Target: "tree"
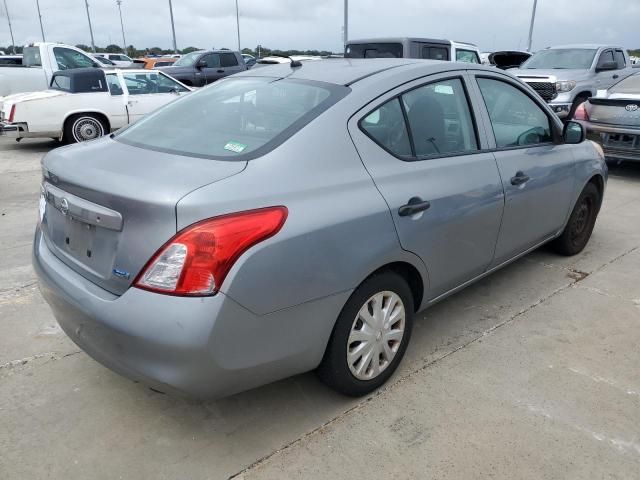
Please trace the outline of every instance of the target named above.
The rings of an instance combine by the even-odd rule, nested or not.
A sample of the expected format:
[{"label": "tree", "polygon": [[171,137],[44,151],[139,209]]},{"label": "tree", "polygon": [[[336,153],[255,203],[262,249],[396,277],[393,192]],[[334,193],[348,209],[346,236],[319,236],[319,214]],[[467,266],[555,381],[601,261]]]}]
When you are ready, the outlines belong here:
[{"label": "tree", "polygon": [[200,50],[200,48],[191,46],[181,50],[180,53],[184,55],[185,54],[192,53],[192,52]]},{"label": "tree", "polygon": [[91,47],[88,46],[83,44],[77,44],[79,45],[75,45],[75,47],[82,50],[87,52],[91,52]]},{"label": "tree", "polygon": [[105,49],[106,53],[122,53],[122,49],[120,46],[113,44],[109,44]]}]

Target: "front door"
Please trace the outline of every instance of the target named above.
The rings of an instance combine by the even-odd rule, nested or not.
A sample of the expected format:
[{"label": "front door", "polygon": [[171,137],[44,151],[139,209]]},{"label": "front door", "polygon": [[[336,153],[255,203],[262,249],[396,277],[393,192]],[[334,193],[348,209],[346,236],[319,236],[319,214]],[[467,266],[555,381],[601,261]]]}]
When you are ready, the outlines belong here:
[{"label": "front door", "polygon": [[540,101],[519,84],[505,76],[482,75],[477,77],[477,85],[486,106],[483,113],[488,132],[493,133],[496,158],[505,192],[505,207],[493,265],[499,265],[556,234],[562,229],[567,218],[575,187],[574,172],[575,164],[570,146],[554,143],[558,136],[553,130],[560,128],[546,109],[542,107]]},{"label": "front door", "polygon": [[349,130],[365,166],[388,204],[403,248],[420,256],[429,270],[430,286],[428,298],[433,299],[484,272],[492,260],[503,209],[503,190],[494,156],[489,152],[484,152],[486,140],[476,131],[466,92],[464,74],[455,72],[446,76],[435,76],[426,81],[422,79],[385,95],[364,109],[350,120]]},{"label": "front door", "polygon": [[[129,123],[133,123],[141,118],[145,115],[174,100],[181,91],[186,89],[178,83],[158,72],[151,72],[147,73],[122,73],[122,77],[127,91],[126,103]],[[175,91],[167,86],[167,81],[175,85]]]}]

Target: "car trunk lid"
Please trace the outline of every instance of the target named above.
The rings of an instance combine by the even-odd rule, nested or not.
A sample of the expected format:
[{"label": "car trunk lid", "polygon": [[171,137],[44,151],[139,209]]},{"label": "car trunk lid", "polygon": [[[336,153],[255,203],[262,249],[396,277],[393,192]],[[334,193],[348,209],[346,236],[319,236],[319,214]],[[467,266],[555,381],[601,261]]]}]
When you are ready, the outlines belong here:
[{"label": "car trunk lid", "polygon": [[117,295],[123,294],[152,255],[176,233],[176,205],[181,198],[193,190],[239,173],[247,166],[245,161],[223,161],[172,155],[126,145],[108,138],[99,140],[53,151],[43,159],[43,197],[41,201],[42,229],[45,241],[54,254],[72,269],[101,287]]}]

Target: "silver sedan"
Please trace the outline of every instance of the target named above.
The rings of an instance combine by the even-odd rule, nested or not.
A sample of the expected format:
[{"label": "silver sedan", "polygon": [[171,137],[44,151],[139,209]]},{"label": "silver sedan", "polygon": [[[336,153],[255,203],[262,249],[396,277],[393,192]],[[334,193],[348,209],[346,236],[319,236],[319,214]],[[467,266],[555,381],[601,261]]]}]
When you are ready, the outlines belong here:
[{"label": "silver sedan", "polygon": [[400,363],[410,339],[414,314],[549,241],[563,255],[579,254],[589,240],[605,191],[607,169],[601,154],[577,123],[563,124],[531,89],[504,71],[464,64],[404,59],[334,60],[265,67],[230,77],[168,105],[118,133],[79,145],[54,150],[44,158],[40,218],[35,235],[34,262],[44,295],[65,332],[92,357],[112,369],[161,391],[216,398],[314,369],[325,383],[348,395],[364,395],[386,382]]}]

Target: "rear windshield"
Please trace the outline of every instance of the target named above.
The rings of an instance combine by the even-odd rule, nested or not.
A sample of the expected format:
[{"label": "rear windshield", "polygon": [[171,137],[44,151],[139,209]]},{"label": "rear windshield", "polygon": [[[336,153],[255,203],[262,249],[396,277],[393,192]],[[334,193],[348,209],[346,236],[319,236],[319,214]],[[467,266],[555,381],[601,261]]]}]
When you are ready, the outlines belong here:
[{"label": "rear windshield", "polygon": [[610,93],[627,94],[633,94],[637,95],[640,94],[640,74],[634,74],[618,83],[609,90]]},{"label": "rear windshield", "polygon": [[119,141],[144,148],[182,155],[210,158],[239,159],[246,160],[262,155],[279,144],[349,92],[347,87],[317,82],[283,79],[245,77],[225,79],[189,95],[160,109],[117,134],[115,138]]},{"label": "rear windshield", "polygon": [[366,43],[362,44],[348,44],[345,51],[345,58],[403,58],[403,47],[401,43]]},{"label": "rear windshield", "polygon": [[589,69],[593,62],[596,53],[596,49],[548,49],[537,52],[522,65],[522,69]]}]

